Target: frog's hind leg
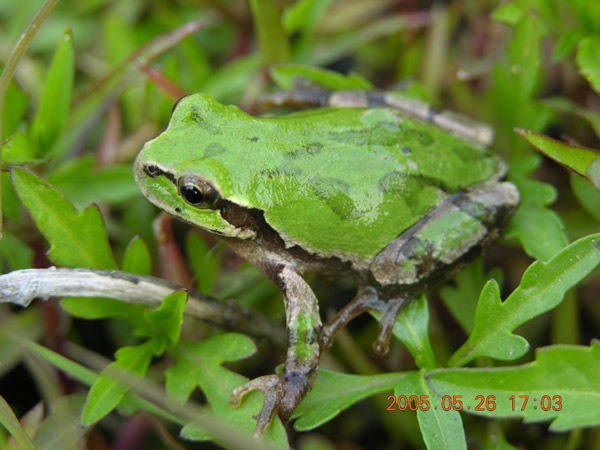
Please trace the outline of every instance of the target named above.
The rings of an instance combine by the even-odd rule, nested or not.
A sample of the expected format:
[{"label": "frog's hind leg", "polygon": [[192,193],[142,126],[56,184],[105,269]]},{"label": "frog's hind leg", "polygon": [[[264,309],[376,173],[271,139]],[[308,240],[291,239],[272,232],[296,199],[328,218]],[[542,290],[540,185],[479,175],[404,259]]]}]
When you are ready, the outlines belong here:
[{"label": "frog's hind leg", "polygon": [[279,374],[264,376],[253,380],[235,389],[230,401],[233,406],[239,406],[245,394],[253,390],[262,390],[265,394],[265,398],[254,433],[255,437],[261,437],[270,423],[276,411],[285,424],[294,410],[310,390],[316,377],[320,351],[319,337],[321,332],[321,322],[317,299],[309,286],[291,264],[282,263],[265,263],[259,266],[275,282],[282,293],[285,304],[288,339],[288,350],[284,370]]},{"label": "frog's hind leg", "polygon": [[387,353],[389,348],[389,342],[394,324],[397,316],[408,299],[408,295],[404,297],[399,297],[391,299],[382,299],[377,290],[371,287],[366,287],[360,291],[352,301],[339,311],[337,315],[327,324],[324,326],[321,338],[321,344],[323,349],[329,348],[332,344],[334,338],[338,331],[342,328],[351,320],[366,311],[378,311],[382,313],[377,336],[373,344],[373,348],[376,353],[383,355]]}]

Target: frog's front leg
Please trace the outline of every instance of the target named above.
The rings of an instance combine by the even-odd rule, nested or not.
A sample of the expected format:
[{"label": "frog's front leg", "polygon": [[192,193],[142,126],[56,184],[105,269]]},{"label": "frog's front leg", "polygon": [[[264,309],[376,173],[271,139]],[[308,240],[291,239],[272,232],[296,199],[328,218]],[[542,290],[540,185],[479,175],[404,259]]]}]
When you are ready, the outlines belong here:
[{"label": "frog's front leg", "polygon": [[258,417],[254,436],[261,437],[277,411],[282,421],[286,422],[294,410],[310,390],[316,377],[320,351],[321,322],[317,299],[309,286],[292,264],[273,260],[256,265],[273,280],[282,293],[285,304],[288,339],[288,352],[283,373],[257,378],[234,390],[231,399],[232,405],[238,406],[246,393],[257,389],[266,393],[263,407]]}]

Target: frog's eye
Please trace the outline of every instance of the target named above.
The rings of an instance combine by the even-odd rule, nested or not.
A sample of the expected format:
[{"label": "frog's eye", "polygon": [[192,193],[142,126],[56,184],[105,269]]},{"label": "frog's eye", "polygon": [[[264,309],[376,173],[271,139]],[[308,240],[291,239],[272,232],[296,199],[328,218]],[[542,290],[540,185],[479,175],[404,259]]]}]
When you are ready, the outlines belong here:
[{"label": "frog's eye", "polygon": [[178,179],[178,187],[180,194],[187,203],[198,208],[209,208],[215,205],[219,197],[218,193],[213,186],[204,179],[194,176],[183,176]]}]

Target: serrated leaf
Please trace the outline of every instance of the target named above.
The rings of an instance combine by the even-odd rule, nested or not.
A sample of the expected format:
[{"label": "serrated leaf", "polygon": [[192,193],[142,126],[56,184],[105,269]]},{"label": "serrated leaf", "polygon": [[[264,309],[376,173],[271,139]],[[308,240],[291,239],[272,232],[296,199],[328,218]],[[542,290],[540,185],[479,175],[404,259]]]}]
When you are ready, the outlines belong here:
[{"label": "serrated leaf", "polygon": [[[398,315],[393,327],[393,335],[400,340],[404,344],[415,359],[416,365],[421,368],[423,367],[431,369],[438,366],[429,339],[428,332],[429,314],[426,296],[422,295],[415,299],[411,300],[402,309]],[[376,311],[369,311],[379,321],[381,317],[381,313]]]},{"label": "serrated leaf", "polygon": [[301,31],[305,34],[309,34],[314,28],[331,3],[331,0],[299,0],[286,9],[283,16],[283,21],[287,32],[290,33]]},{"label": "serrated leaf", "polygon": [[[403,396],[407,398],[414,395],[419,397],[419,407],[417,410],[417,418],[424,441],[428,449],[450,449],[455,450],[467,448],[465,435],[461,418],[459,412],[452,409],[446,411],[441,408],[442,401],[441,397],[431,390],[424,377],[425,372],[423,371],[412,373],[398,382],[394,391],[396,398]],[[429,409],[423,410],[423,403],[421,403],[421,396],[427,396],[426,400],[429,402]]]},{"label": "serrated leaf", "polygon": [[88,426],[100,420],[112,411],[120,402],[129,388],[126,384],[115,379],[111,372],[122,373],[131,377],[142,376],[147,372],[154,352],[155,343],[150,340],[138,346],[128,346],[120,348],[116,353],[116,360],[105,368],[98,379],[91,388],[88,394],[81,420],[82,426]]},{"label": "serrated leaf", "polygon": [[526,253],[534,258],[548,260],[567,244],[567,239],[563,231],[563,225],[557,214],[545,206],[553,202],[556,197],[556,189],[550,185],[530,178],[529,174],[539,165],[539,157],[535,156],[515,159],[510,163],[509,180],[517,185],[521,198],[520,205],[510,222],[506,235],[518,237]]},{"label": "serrated leaf", "polygon": [[[233,408],[230,404],[230,396],[234,389],[246,382],[246,378],[222,367],[222,363],[247,358],[256,351],[255,345],[247,336],[229,333],[198,342],[183,342],[177,346],[176,365],[166,371],[166,388],[169,398],[180,404],[185,402],[197,385],[203,391],[214,415],[236,429],[252,432],[256,424],[252,417],[258,414],[262,407],[263,395],[255,391],[247,394],[239,408]],[[279,446],[287,446],[287,439],[282,424],[276,417],[266,430],[265,439]],[[185,438],[199,440],[207,440],[212,438],[211,434],[196,424],[192,423],[184,427],[180,434]]]},{"label": "serrated leaf", "polygon": [[42,150],[47,150],[58,140],[66,123],[69,112],[74,75],[74,53],[71,30],[67,29],[64,33],[58,46],[47,77],[39,107],[33,123],[33,134]]},{"label": "serrated leaf", "polygon": [[313,388],[292,414],[292,418],[297,418],[293,428],[299,431],[305,431],[313,429],[330,420],[352,405],[363,399],[380,392],[391,391],[396,383],[402,378],[407,376],[407,373],[387,373],[375,375],[353,375],[336,372],[324,369],[320,369]]},{"label": "serrated leaf", "polygon": [[123,264],[123,271],[125,272],[143,275],[150,275],[151,267],[151,258],[149,249],[143,239],[136,235],[130,242],[125,253]]},{"label": "serrated leaf", "polygon": [[525,353],[529,346],[525,339],[512,333],[514,329],[531,319],[553,308],[562,301],[565,292],[580,281],[600,263],[600,233],[582,238],[566,247],[548,262],[535,261],[524,273],[520,284],[503,303],[501,300],[498,285],[493,279],[487,283],[481,294],[477,310],[475,326],[473,332],[464,345],[459,348],[449,361],[449,366],[460,366],[479,356],[489,356],[497,359],[508,360],[516,359]]},{"label": "serrated leaf", "polygon": [[576,61],[581,73],[591,85],[594,90],[598,93],[600,93],[600,36],[589,36],[581,40],[577,53]]},{"label": "serrated leaf", "polygon": [[[429,373],[426,378],[428,382],[437,393],[447,395],[462,395],[464,406],[462,411],[482,415],[498,417],[521,417],[530,422],[554,420],[549,429],[559,432],[579,427],[600,425],[600,346],[599,341],[593,341],[591,347],[559,345],[538,349],[535,362],[513,367],[474,369],[469,368],[457,369],[442,369]],[[491,395],[495,396],[495,408],[492,412],[484,408],[477,412],[475,397],[483,394],[487,397]],[[519,395],[528,396],[528,401],[523,410],[524,399]],[[515,395],[514,409],[511,399]]]},{"label": "serrated leaf", "polygon": [[499,284],[502,284],[501,280],[502,274],[499,270],[493,270],[484,275],[483,271],[483,267],[481,259],[477,259],[465,269],[462,270],[454,277],[455,287],[447,285],[440,289],[440,295],[445,305],[466,333],[470,334],[474,327],[477,304],[480,292],[487,281],[492,278],[498,280]]},{"label": "serrated leaf", "polygon": [[515,131],[541,152],[561,165],[574,171],[580,175],[590,180],[594,185],[600,189],[600,151],[584,147],[572,145],[558,141],[547,136],[523,129],[516,129]]},{"label": "serrated leaf", "polygon": [[92,205],[80,213],[58,191],[29,171],[14,167],[11,172],[11,176],[15,189],[21,200],[32,216],[38,228],[50,243],[51,247],[48,256],[56,264],[71,267],[86,267],[100,269],[116,269],[117,266],[109,244],[101,214],[96,205]]},{"label": "serrated leaf", "polygon": [[136,330],[136,335],[140,336],[157,338],[164,342],[165,347],[178,341],[180,335],[183,322],[183,317],[188,297],[188,292],[184,290],[179,290],[165,297],[159,307],[153,310],[148,310],[144,311],[144,316],[146,323],[144,327]]},{"label": "serrated leaf", "polygon": [[309,82],[323,87],[329,90],[350,90],[354,89],[369,90],[373,90],[373,85],[361,76],[354,74],[344,75],[334,71],[311,66],[296,64],[287,64],[274,66],[270,72],[273,81],[283,90],[289,90],[293,89],[297,80],[305,80]]},{"label": "serrated leaf", "polygon": [[574,193],[577,198],[586,211],[593,216],[596,220],[600,222],[600,190],[594,186],[591,182],[584,178],[576,175],[571,176],[571,186]]}]

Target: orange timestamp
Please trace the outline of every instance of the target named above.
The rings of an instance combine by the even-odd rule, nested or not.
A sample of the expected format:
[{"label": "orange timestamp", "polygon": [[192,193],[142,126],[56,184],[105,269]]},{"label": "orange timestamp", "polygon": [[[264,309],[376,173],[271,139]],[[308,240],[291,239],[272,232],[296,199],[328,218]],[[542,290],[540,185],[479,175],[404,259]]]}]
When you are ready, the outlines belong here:
[{"label": "orange timestamp", "polygon": [[[389,403],[387,411],[415,411],[419,410],[426,411],[430,409],[448,411],[452,410],[457,411],[468,410],[473,411],[490,412],[496,410],[497,406],[497,398],[493,395],[476,395],[473,402],[469,401],[467,405],[464,405],[462,395],[445,395],[439,398],[436,397],[436,404],[432,405],[428,395],[412,395],[408,396],[404,395],[396,396],[391,395],[386,398]],[[562,408],[562,397],[558,395],[551,396],[545,395],[539,397],[531,397],[527,395],[513,396],[506,399],[510,402],[509,407],[512,411],[525,411],[529,402],[529,408],[538,409],[545,411],[560,411]]]}]

